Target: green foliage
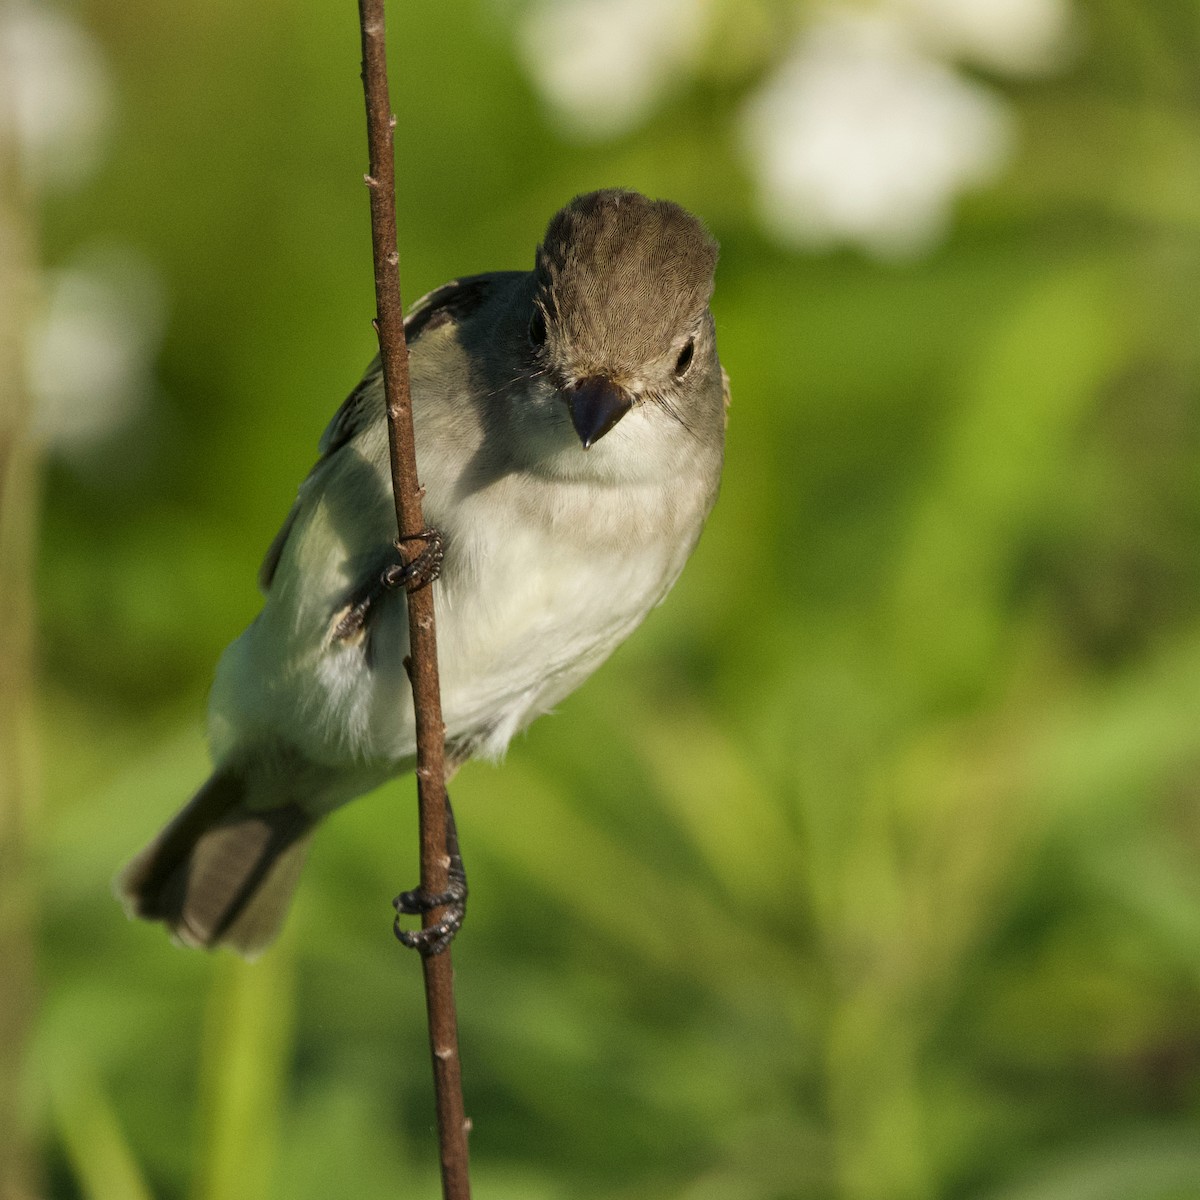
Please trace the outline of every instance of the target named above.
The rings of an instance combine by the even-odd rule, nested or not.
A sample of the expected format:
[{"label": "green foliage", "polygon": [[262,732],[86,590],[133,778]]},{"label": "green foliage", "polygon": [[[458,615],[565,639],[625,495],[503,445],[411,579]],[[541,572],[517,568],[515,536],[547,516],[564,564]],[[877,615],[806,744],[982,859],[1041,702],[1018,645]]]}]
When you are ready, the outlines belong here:
[{"label": "green foliage", "polygon": [[[528,264],[547,215],[573,193],[615,182],[673,198],[707,217],[724,248],[715,309],[734,399],[722,501],[677,591],[592,682],[515,745],[502,769],[469,765],[454,792],[473,887],[470,919],[454,950],[477,1195],[494,1200],[925,1200],[1174,1200],[1200,1194],[1200,336],[1200,120],[1194,74],[1200,31],[1184,0],[1095,0],[1072,65],[1039,82],[992,82],[1016,107],[1021,156],[1003,181],[962,204],[949,242],[911,264],[782,252],[758,230],[728,129],[771,37],[756,25],[635,134],[589,147],[560,141],[516,66],[505,6],[412,3],[393,12],[403,283],[409,301],[452,275]],[[154,405],[90,456],[48,463],[41,573],[44,797],[35,837],[42,994],[30,1103],[40,1116],[49,1193],[109,1200],[434,1196],[436,1158],[418,965],[392,942],[389,901],[416,873],[413,786],[399,782],[332,819],[317,841],[284,942],[251,967],[171,948],[159,930],[125,922],[107,880],[204,775],[203,696],[216,654],[256,611],[254,572],[330,413],[372,354],[370,258],[355,6],[91,1],[81,9],[115,72],[119,118],[102,174],[43,213],[46,264],[59,266],[98,241],[131,245],[164,274],[170,313]],[[784,20],[764,4],[747,21]]]}]

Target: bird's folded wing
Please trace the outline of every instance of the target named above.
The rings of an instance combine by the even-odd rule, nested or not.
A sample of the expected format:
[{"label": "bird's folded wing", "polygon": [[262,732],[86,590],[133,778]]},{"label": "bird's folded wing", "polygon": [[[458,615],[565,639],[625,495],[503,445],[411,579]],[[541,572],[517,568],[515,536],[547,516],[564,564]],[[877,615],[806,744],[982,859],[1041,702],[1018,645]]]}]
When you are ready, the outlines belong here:
[{"label": "bird's folded wing", "polygon": [[[319,458],[300,487],[296,498],[282,526],[269,546],[259,571],[258,582],[263,593],[269,590],[289,535],[303,506],[306,495],[319,481],[329,460],[377,418],[382,409],[380,358],[376,356],[359,382],[339,407],[319,441]],[[405,319],[406,338],[410,348],[426,333],[451,321],[461,321],[480,307],[497,281],[512,276],[513,272],[494,272],[453,280],[419,299]]]}]

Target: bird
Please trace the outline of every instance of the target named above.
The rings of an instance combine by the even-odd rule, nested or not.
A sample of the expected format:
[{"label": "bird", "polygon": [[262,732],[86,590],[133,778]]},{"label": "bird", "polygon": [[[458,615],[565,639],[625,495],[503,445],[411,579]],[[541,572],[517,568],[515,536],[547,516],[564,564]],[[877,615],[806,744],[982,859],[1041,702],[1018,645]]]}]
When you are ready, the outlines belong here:
[{"label": "bird", "polygon": [[[666,596],[691,554],[717,498],[723,464],[730,382],[719,359],[711,307],[718,246],[701,221],[677,204],[619,187],[578,195],[551,218],[528,271],[500,271],[455,279],[419,300],[405,320],[419,474],[437,574],[434,590],[448,777],[470,757],[499,761],[512,738],[582,684]],[[399,567],[382,375],[378,357],[335,414],[319,443],[319,455],[261,566],[263,607],[218,661],[207,714],[213,772],[193,797],[117,877],[116,890],[130,916],[161,923],[184,946],[230,948],[250,958],[264,951],[281,929],[312,834],[327,814],[415,765],[414,702],[407,674],[407,601]]]}]

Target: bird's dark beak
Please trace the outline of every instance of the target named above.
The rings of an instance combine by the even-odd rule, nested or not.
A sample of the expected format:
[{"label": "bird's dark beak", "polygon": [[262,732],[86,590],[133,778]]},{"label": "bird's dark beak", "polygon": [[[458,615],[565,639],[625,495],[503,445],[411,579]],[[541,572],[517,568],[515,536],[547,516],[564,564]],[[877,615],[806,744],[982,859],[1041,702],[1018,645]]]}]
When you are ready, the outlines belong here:
[{"label": "bird's dark beak", "polygon": [[585,451],[612,429],[632,407],[632,399],[626,391],[604,376],[592,376],[582,380],[568,389],[567,395],[572,421]]}]

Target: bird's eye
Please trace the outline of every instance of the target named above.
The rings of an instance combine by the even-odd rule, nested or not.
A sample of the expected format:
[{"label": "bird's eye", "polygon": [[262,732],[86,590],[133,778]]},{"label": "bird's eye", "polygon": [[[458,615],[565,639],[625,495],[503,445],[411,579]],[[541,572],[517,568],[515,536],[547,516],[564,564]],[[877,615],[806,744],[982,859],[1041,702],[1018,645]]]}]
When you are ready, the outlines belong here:
[{"label": "bird's eye", "polygon": [[535,305],[530,321],[528,331],[528,337],[530,344],[539,351],[545,344],[547,336],[547,330],[545,316],[541,307]]},{"label": "bird's eye", "polygon": [[689,338],[681,350],[677,358],[674,369],[675,376],[680,379],[687,373],[693,361],[695,345],[694,338]]}]

